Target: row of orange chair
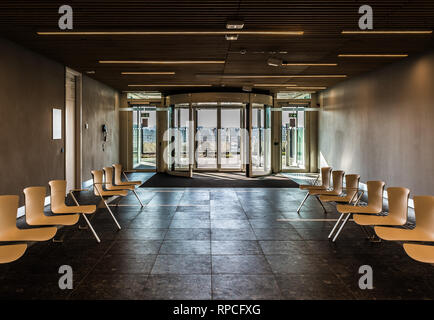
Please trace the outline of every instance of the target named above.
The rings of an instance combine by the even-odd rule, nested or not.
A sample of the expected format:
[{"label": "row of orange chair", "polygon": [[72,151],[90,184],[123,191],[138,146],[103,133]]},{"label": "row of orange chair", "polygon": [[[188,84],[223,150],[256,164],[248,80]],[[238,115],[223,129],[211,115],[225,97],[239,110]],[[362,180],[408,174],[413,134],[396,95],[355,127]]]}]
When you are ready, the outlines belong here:
[{"label": "row of orange chair", "polygon": [[[383,213],[383,198],[385,183],[381,181],[367,181],[367,188],[368,204],[360,205],[360,200],[364,193],[359,187],[360,176],[355,174],[345,176],[347,186],[343,187],[343,178],[345,174],[343,171],[334,171],[329,167],[321,168],[321,185],[316,185],[316,180],[313,185],[301,185],[299,189],[309,190],[297,212],[299,212],[308,197],[315,196],[323,207],[325,214],[327,212],[322,202],[332,202],[339,203],[335,209],[341,214],[329,235],[329,239],[333,237],[332,242],[336,240],[346,224],[352,215],[355,223],[361,227],[371,241],[375,240],[375,235],[370,235],[366,226],[373,226],[376,234],[381,239],[393,241],[416,242],[420,243],[405,243],[404,248],[407,254],[415,260],[428,263],[434,263],[434,196],[414,196],[414,202],[416,221],[416,227],[412,229],[402,228],[408,221],[408,203],[410,190],[402,187],[391,187],[387,189],[389,209],[387,213]],[[333,187],[330,188],[330,175],[333,175]],[[419,242],[431,242],[430,246]]]},{"label": "row of orange chair", "polygon": [[[66,205],[65,200],[67,196],[65,180],[54,180],[49,182],[50,190],[51,215],[46,215],[44,211],[45,204],[46,188],[41,186],[24,188],[25,202],[25,221],[31,228],[24,229],[17,227],[17,215],[19,200],[19,195],[6,195],[0,196],[0,242],[30,242],[52,240],[58,231],[57,227],[72,226],[78,223],[80,216],[84,219],[98,242],[101,241],[87,216],[96,213],[97,205],[80,205],[73,192],[82,191],[90,191],[81,189],[70,190],[69,194],[77,205],[73,206]],[[119,164],[113,166],[115,170],[115,181],[113,185],[113,167],[104,167],[105,177],[105,182],[103,182],[103,170],[92,171],[93,181],[93,191],[97,198],[102,200],[119,229],[121,228],[113,214],[107,202],[107,197],[120,196],[126,196],[130,190],[135,194],[141,205],[143,206],[135,190],[136,186],[140,185],[142,181],[129,181],[125,174],[126,181],[122,181],[122,168]],[[7,263],[19,259],[25,252],[28,246],[26,243],[0,245],[0,263]]]}]

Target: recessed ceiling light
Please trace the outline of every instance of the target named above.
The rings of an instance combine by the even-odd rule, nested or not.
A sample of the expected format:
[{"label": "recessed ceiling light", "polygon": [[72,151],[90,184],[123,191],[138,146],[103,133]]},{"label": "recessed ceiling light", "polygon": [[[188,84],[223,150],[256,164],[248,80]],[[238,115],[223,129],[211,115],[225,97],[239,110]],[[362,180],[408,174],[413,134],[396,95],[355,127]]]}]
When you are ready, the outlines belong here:
[{"label": "recessed ceiling light", "polygon": [[283,62],[283,60],[282,59],[274,58],[270,58],[267,60],[267,64],[270,66],[276,66],[274,67],[281,66]]},{"label": "recessed ceiling light", "polygon": [[359,58],[397,58],[408,57],[408,54],[339,54],[338,57],[342,57]]},{"label": "recessed ceiling light", "polygon": [[231,29],[239,30],[243,29],[244,25],[244,22],[239,20],[234,20],[232,21],[228,21],[226,24],[226,29],[233,30]]},{"label": "recessed ceiling light", "polygon": [[239,40],[238,39],[238,34],[226,34],[225,36],[226,40],[231,41]]},{"label": "recessed ceiling light", "polygon": [[93,71],[86,71],[86,74],[94,74],[97,72]]},{"label": "recessed ceiling light", "polygon": [[130,87],[210,87],[213,85],[209,84],[131,84],[127,86]]},{"label": "recessed ceiling light", "polygon": [[418,34],[432,34],[432,30],[383,30],[363,31],[359,31],[361,30],[355,31],[347,31],[345,30],[340,33],[345,34],[384,34],[382,35],[389,34],[397,34],[395,35],[404,34],[409,34],[413,35]]},{"label": "recessed ceiling light", "polygon": [[157,61],[147,60],[100,60],[99,63],[102,64],[224,64],[226,60],[188,60],[168,61],[161,61],[155,60]]},{"label": "recessed ceiling light", "polygon": [[121,72],[122,75],[175,75],[175,72]]}]

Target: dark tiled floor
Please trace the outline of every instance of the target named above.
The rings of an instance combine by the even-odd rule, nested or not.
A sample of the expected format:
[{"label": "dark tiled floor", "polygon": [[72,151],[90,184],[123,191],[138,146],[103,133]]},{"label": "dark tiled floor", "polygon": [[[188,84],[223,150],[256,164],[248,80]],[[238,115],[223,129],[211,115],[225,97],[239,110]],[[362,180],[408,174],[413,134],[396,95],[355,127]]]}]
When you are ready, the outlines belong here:
[{"label": "dark tiled floor", "polygon": [[[300,215],[295,212],[305,193],[297,189],[221,189],[140,189],[139,193],[146,207],[137,207],[134,197],[125,199],[120,203],[132,205],[112,208],[123,228],[119,232],[107,212],[101,208],[92,221],[102,240],[98,245],[88,230],[80,230],[76,227],[60,230],[66,235],[63,243],[38,243],[30,247],[22,259],[10,264],[0,266],[0,299],[434,299],[434,270],[432,266],[416,262],[407,257],[400,244],[388,242],[369,243],[359,228],[350,222],[335,245],[326,239],[334,221],[323,220],[338,218],[333,206],[328,205],[329,212],[325,217],[316,199],[309,199]],[[63,291],[58,288],[58,268],[62,265],[71,265],[74,272],[74,289]],[[371,265],[374,272],[374,290],[360,290],[358,268],[363,265]],[[304,221],[299,219],[316,219],[313,221]]]}]

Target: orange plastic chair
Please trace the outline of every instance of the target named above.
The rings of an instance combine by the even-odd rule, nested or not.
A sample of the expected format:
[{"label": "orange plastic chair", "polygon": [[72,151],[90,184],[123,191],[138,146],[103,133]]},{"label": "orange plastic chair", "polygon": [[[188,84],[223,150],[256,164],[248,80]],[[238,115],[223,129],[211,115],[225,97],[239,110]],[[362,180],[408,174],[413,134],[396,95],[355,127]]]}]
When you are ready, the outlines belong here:
[{"label": "orange plastic chair", "polygon": [[0,264],[9,263],[19,259],[21,257],[22,257],[25,252],[27,248],[27,244],[13,244],[11,245],[1,245],[0,248]]},{"label": "orange plastic chair", "polygon": [[408,256],[417,261],[427,263],[433,264],[434,262],[434,246],[432,245],[409,244],[408,244],[404,244],[404,249]]},{"label": "orange plastic chair", "polygon": [[93,170],[91,172],[93,179],[93,185],[94,195],[101,198],[101,199],[108,211],[119,230],[121,229],[121,227],[114,215],[107,202],[106,199],[110,197],[117,196],[124,197],[128,195],[128,190],[116,190],[110,191],[106,190],[105,191],[103,187],[105,183],[103,181],[103,171],[101,170]]},{"label": "orange plastic chair", "polygon": [[56,214],[76,214],[66,216],[66,217],[70,216],[77,217],[78,222],[80,214],[90,229],[92,233],[98,242],[100,242],[100,239],[87,216],[95,213],[97,209],[95,205],[80,205],[77,200],[73,192],[79,190],[71,190],[69,193],[71,197],[76,205],[74,206],[67,206],[65,201],[67,194],[66,188],[67,184],[66,180],[53,180],[49,182],[51,198],[51,211]]},{"label": "orange plastic chair", "polygon": [[105,175],[105,182],[104,187],[105,185],[106,190],[110,191],[121,190],[128,190],[132,192],[135,196],[139,202],[142,208],[144,206],[137,193],[136,194],[135,185],[126,185],[128,184],[120,185],[113,185],[113,167],[105,167],[103,168]]},{"label": "orange plastic chair", "polygon": [[[127,176],[126,176],[125,172],[122,171],[122,165],[120,164],[115,164],[113,165],[115,172],[115,183],[117,186],[128,185],[140,185],[143,183],[140,181],[129,181]],[[121,179],[122,174],[126,180],[127,181],[122,181],[122,177]]]},{"label": "orange plastic chair", "polygon": [[[368,202],[367,206],[362,206],[358,204],[359,200],[362,196],[363,192],[361,193],[356,201],[356,205],[345,204],[343,205],[341,204],[337,205],[337,211],[341,214],[333,228],[328,237],[330,239],[337,228],[339,228],[332,240],[334,243],[348,221],[350,217],[353,213],[374,214],[378,214],[382,212],[383,200],[383,196],[385,183],[382,181],[368,181],[367,184],[368,198]],[[339,226],[342,220],[342,224]]]},{"label": "orange plastic chair", "polygon": [[[79,214],[69,215],[55,215],[49,216],[45,215],[44,210],[44,203],[46,192],[45,187],[29,187],[24,189],[25,199],[25,216],[27,224],[34,226],[49,225],[56,225],[69,226],[73,225],[77,223],[79,219]],[[50,198],[53,199],[53,193]]]},{"label": "orange plastic chair", "polygon": [[306,200],[307,200],[309,196],[313,195],[318,200],[322,207],[324,211],[324,213],[328,213],[327,212],[323,204],[319,198],[319,195],[324,195],[337,196],[341,195],[343,186],[343,178],[345,174],[344,171],[333,171],[332,175],[333,177],[333,187],[331,190],[327,189],[312,189],[308,190],[308,193],[301,204],[297,210],[297,213],[299,213]]},{"label": "orange plastic chair", "polygon": [[[330,181],[332,169],[331,167],[325,167],[321,168],[321,175],[317,177],[318,178],[314,181],[313,185],[301,185],[298,187],[302,190],[315,190],[313,189],[320,190],[327,190],[330,186]],[[322,184],[320,185],[316,185],[317,181],[321,176],[321,180]]]},{"label": "orange plastic chair", "polygon": [[319,198],[322,202],[332,202],[350,204],[355,202],[357,193],[358,193],[359,189],[359,187],[360,175],[356,174],[347,174],[349,175],[345,175],[345,179],[346,183],[344,189],[343,187],[343,191],[345,191],[345,195],[320,195]]},{"label": "orange plastic chair", "polygon": [[409,189],[400,187],[391,187],[387,189],[388,199],[388,205],[389,209],[387,215],[368,215],[354,214],[353,218],[356,223],[363,226],[375,225],[392,226],[401,226],[406,224],[408,215],[408,209]]},{"label": "orange plastic chair", "polygon": [[18,195],[4,195],[0,197],[0,241],[46,241],[52,239],[55,235],[57,231],[56,227],[33,228],[27,229],[19,229],[16,224],[17,220],[17,214],[19,199]]},{"label": "orange plastic chair", "polygon": [[375,227],[376,234],[382,239],[392,241],[411,241],[434,242],[434,196],[415,196],[414,201],[416,221],[416,227],[412,229],[408,229],[387,227]]}]

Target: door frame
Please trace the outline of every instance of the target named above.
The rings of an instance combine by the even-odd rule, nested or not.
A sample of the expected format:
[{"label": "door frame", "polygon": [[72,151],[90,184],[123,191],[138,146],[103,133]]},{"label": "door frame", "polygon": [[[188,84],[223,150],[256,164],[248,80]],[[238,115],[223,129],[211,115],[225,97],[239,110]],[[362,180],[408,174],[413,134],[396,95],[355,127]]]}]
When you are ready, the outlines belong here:
[{"label": "door frame", "polygon": [[74,160],[75,180],[72,184],[73,188],[81,187],[83,182],[82,175],[82,89],[83,83],[82,78],[82,74],[68,67],[65,67],[65,86],[65,92],[64,97],[65,101],[64,124],[65,122],[64,131],[65,142],[64,151],[64,174],[65,180],[67,174],[66,170],[67,152],[67,145],[66,137],[67,133],[66,128],[67,123],[66,114],[66,78],[68,73],[74,76],[75,80],[75,102],[74,111],[75,117],[73,125],[74,125],[74,138],[75,142],[74,151],[75,155]]}]

